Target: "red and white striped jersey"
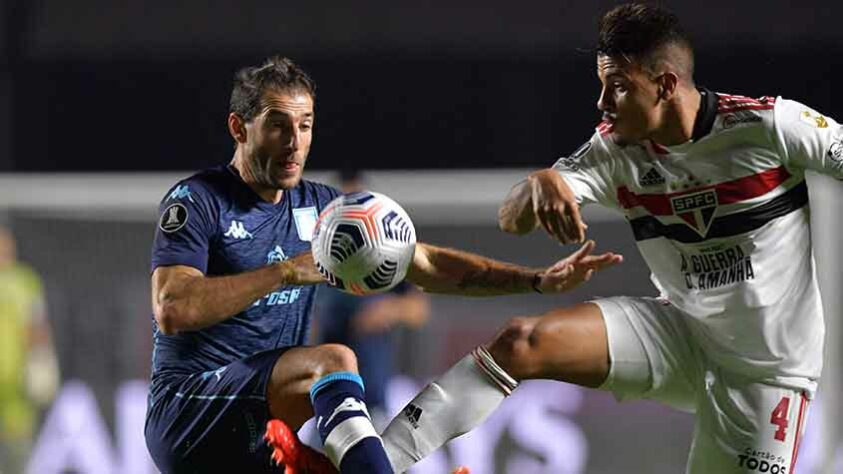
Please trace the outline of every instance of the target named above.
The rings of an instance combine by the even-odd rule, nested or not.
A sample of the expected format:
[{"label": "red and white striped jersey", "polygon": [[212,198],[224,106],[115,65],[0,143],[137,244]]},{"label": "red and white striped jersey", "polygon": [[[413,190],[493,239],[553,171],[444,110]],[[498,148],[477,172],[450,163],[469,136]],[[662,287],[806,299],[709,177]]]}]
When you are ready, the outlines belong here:
[{"label": "red and white striped jersey", "polygon": [[621,211],[631,225],[637,244],[663,297],[687,314],[690,327],[709,357],[728,368],[755,377],[787,383],[794,377],[815,380],[821,373],[824,325],[811,248],[808,197],[804,174],[807,168],[843,179],[843,129],[835,121],[797,102],[768,96],[758,99],[702,91],[704,98],[692,141],[669,148],[650,142],[622,147],[613,142],[611,126],[600,124],[592,138],[572,155],[558,160],[555,166],[583,204],[596,203]]}]

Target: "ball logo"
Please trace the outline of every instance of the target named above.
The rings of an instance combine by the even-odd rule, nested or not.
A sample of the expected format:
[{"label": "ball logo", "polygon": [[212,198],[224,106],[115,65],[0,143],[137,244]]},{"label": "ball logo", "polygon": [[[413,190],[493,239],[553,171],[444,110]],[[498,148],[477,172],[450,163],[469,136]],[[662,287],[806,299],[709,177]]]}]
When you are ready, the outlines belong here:
[{"label": "ball logo", "polygon": [[331,241],[331,256],[336,262],[341,263],[359,250],[364,244],[364,239],[359,228],[350,224],[342,224],[338,225]]},{"label": "ball logo", "polygon": [[412,230],[405,220],[400,217],[395,211],[390,211],[387,215],[383,217],[382,222],[384,230],[384,234],[385,238],[399,241],[404,243],[409,242],[412,234]]},{"label": "ball logo", "polygon": [[363,279],[369,288],[376,289],[384,288],[391,284],[394,279],[398,266],[398,262],[386,260],[372,273]]}]

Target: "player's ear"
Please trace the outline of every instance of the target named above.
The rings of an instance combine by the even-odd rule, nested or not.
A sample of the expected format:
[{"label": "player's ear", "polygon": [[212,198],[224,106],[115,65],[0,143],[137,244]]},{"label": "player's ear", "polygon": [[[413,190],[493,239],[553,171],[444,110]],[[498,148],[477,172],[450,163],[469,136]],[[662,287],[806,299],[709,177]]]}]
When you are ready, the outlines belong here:
[{"label": "player's ear", "polygon": [[668,100],[673,97],[677,90],[679,79],[675,73],[671,72],[665,72],[659,76],[656,80],[659,86],[659,97],[664,100]]},{"label": "player's ear", "polygon": [[232,112],[228,117],[228,125],[229,131],[232,137],[237,143],[241,143],[245,142],[247,137],[247,133],[246,129],[245,122],[240,116]]}]

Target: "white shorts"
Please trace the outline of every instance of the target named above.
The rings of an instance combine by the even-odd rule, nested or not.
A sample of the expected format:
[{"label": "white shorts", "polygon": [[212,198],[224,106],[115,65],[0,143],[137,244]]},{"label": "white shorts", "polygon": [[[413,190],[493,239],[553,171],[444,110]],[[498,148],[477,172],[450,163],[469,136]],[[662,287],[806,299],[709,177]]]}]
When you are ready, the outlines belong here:
[{"label": "white shorts", "polygon": [[801,389],[770,385],[726,370],[714,364],[696,344],[685,323],[685,317],[681,311],[663,300],[651,298],[614,297],[594,301],[601,309],[607,329],[611,366],[610,372],[601,389],[612,392],[619,400],[650,399],[662,402],[679,409],[696,413],[696,426],[686,472],[693,474],[765,473],[770,474],[792,474],[796,459],[797,450],[808,408],[808,398]]}]

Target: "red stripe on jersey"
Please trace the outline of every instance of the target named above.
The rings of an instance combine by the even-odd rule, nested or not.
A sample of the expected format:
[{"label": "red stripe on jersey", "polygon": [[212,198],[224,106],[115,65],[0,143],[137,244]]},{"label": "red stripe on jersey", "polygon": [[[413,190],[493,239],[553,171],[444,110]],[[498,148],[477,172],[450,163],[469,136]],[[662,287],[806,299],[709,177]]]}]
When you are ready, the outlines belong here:
[{"label": "red stripe on jersey", "polygon": [[596,129],[601,136],[605,136],[613,131],[613,124],[606,121],[602,121],[596,128]]},{"label": "red stripe on jersey", "polygon": [[768,110],[773,108],[775,103],[775,98],[770,96],[764,96],[757,99],[743,96],[739,96],[724,94],[718,94],[718,113],[726,113],[741,110]]},{"label": "red stripe on jersey", "polygon": [[671,205],[671,198],[678,196],[710,189],[714,189],[717,194],[718,204],[722,205],[740,202],[764,195],[784,183],[791,176],[783,166],[753,175],[722,183],[716,185],[667,194],[638,194],[634,193],[624,186],[618,187],[617,192],[618,201],[624,209],[630,209],[639,206],[643,207],[653,215],[674,215]]},{"label": "red stripe on jersey", "polygon": [[655,153],[665,155],[670,153],[670,150],[666,148],[651,140],[649,141],[650,143],[652,148]]},{"label": "red stripe on jersey", "polygon": [[802,392],[801,396],[799,412],[797,420],[797,425],[789,472],[793,474],[796,465],[798,454],[799,444],[800,446],[804,417],[806,410],[808,400],[804,392]]}]

